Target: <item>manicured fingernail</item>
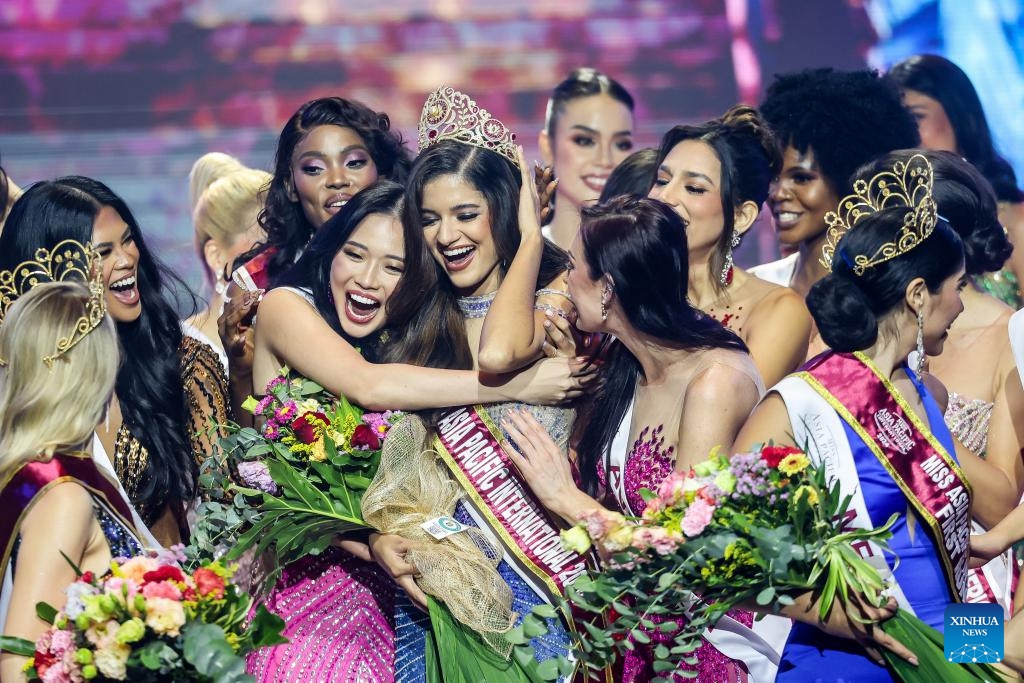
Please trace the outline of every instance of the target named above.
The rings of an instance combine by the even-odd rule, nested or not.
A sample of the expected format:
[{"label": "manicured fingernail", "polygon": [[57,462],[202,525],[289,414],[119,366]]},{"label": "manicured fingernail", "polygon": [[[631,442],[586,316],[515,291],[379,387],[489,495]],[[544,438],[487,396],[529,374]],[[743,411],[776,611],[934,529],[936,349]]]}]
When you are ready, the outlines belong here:
[{"label": "manicured fingernail", "polygon": [[552,326],[552,322],[549,320],[545,320],[544,325],[545,328],[549,328]]}]

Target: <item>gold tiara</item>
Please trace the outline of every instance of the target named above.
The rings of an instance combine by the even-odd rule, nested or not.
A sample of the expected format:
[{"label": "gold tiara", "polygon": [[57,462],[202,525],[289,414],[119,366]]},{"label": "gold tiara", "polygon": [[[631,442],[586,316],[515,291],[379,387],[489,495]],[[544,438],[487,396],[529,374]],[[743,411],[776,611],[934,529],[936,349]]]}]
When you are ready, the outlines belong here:
[{"label": "gold tiara", "polygon": [[429,95],[424,105],[418,129],[418,151],[422,152],[431,146],[445,140],[451,140],[493,151],[504,157],[518,167],[516,136],[500,121],[492,116],[487,110],[480,107],[467,95],[447,86],[441,86]]},{"label": "gold tiara", "polygon": [[[79,281],[87,285],[90,294],[85,314],[78,319],[68,334],[57,339],[55,352],[41,359],[51,369],[53,364],[100,324],[106,312],[101,257],[90,242],[84,245],[74,240],[64,240],[51,249],[43,247],[36,250],[34,259],[25,261],[11,270],[0,272],[0,323],[2,323],[13,302],[37,285],[53,282]],[[7,364],[0,358],[0,364]]]},{"label": "gold tiara", "polygon": [[891,170],[880,172],[868,181],[858,180],[854,183],[854,193],[841,200],[837,211],[826,213],[827,235],[820,261],[830,271],[839,240],[864,217],[890,207],[904,206],[909,208],[895,241],[884,244],[871,255],[853,255],[850,265],[855,275],[860,276],[868,269],[906,253],[924,241],[933,231],[938,220],[937,207],[933,195],[933,167],[924,155],[916,153],[905,162],[897,161]]}]

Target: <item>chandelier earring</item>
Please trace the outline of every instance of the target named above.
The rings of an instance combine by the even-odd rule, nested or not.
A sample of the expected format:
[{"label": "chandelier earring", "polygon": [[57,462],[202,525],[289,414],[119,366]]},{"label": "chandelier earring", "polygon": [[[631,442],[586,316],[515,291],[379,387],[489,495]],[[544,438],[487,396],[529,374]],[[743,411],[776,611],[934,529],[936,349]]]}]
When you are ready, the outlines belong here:
[{"label": "chandelier earring", "polygon": [[608,307],[611,301],[613,291],[611,285],[606,285],[602,293],[601,304],[601,313],[602,321],[606,321],[608,316]]},{"label": "chandelier earring", "polygon": [[728,286],[733,282],[734,273],[733,250],[740,244],[740,234],[734,228],[730,241],[728,250],[726,254],[724,265],[719,278],[720,283],[724,286]]}]

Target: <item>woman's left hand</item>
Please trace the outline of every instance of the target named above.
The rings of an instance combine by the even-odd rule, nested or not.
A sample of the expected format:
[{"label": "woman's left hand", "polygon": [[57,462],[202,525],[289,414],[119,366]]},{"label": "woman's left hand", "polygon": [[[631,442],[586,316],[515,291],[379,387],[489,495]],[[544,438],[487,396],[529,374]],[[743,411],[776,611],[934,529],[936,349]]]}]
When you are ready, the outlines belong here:
[{"label": "woman's left hand", "polygon": [[562,510],[572,508],[571,501],[580,493],[574,481],[567,456],[554,442],[547,432],[530,413],[519,409],[509,411],[506,417],[501,421],[501,425],[508,434],[510,441],[503,441],[502,446],[542,504],[556,514],[568,518]]},{"label": "woman's left hand", "polygon": [[521,177],[521,185],[518,218],[520,231],[523,238],[541,236],[541,207],[538,189],[531,171],[525,160],[525,154],[522,146],[517,146],[517,154]]}]

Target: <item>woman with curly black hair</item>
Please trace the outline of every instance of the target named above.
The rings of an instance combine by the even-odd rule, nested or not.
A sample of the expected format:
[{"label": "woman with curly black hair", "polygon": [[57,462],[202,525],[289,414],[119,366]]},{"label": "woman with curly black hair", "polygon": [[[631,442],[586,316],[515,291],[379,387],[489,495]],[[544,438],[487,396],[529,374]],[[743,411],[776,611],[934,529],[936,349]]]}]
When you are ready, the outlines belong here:
[{"label": "woman with curly black hair", "polygon": [[[938,55],[915,55],[893,66],[886,76],[902,89],[904,102],[917,122],[923,148],[954,152],[974,165],[992,186],[999,201],[999,219],[1014,241],[1024,241],[1024,195],[1019,188],[1013,168],[996,150],[980,99],[967,74],[952,62]],[[1011,256],[1009,261],[993,271],[972,277],[975,283],[1014,308],[1024,305],[1019,282],[1024,274],[1024,250]]]},{"label": "woman with curly black hair", "polygon": [[273,175],[267,190],[264,208],[259,215],[259,223],[266,232],[266,240],[244,257],[248,261],[233,273],[234,283],[252,295],[243,298],[236,287],[229,287],[225,309],[219,321],[219,333],[229,359],[232,392],[236,406],[251,392],[252,352],[252,322],[259,299],[254,293],[269,289],[297,259],[315,232],[358,192],[382,178],[404,183],[412,159],[399,134],[391,129],[388,115],[372,110],[359,102],[338,97],[325,97],[305,103],[286,122],[279,137]]},{"label": "woman with curly black hair", "polygon": [[97,428],[97,436],[128,496],[157,540],[166,546],[188,538],[186,511],[196,496],[199,461],[213,453],[209,424],[223,424],[228,420],[227,383],[215,350],[182,333],[172,285],[183,284],[152,255],[143,238],[139,225],[123,200],[101,182],[76,175],[33,184],[14,205],[0,238],[0,270],[8,270],[34,257],[40,247],[50,248],[67,239],[93,244],[102,257],[103,279],[108,312],[115,322],[123,355],[107,420]]},{"label": "woman with curly black hair", "polygon": [[[915,147],[919,140],[915,123],[903,105],[897,88],[871,71],[840,72],[829,69],[816,69],[780,76],[770,87],[759,111],[775,133],[783,154],[782,170],[772,187],[768,200],[780,243],[797,251],[787,258],[751,269],[750,273],[767,281],[790,286],[805,298],[811,286],[828,272],[819,261],[826,230],[824,214],[835,209],[839,199],[852,191],[850,176],[863,164],[891,150]],[[808,355],[813,356],[825,348],[813,330]]]}]

